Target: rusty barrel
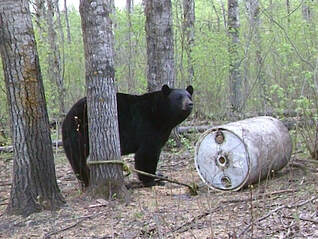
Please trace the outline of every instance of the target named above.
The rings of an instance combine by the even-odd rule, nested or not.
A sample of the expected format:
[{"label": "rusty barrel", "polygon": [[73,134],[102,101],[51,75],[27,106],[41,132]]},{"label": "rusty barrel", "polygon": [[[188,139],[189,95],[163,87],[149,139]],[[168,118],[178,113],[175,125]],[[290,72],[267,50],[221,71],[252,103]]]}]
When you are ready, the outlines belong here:
[{"label": "rusty barrel", "polygon": [[195,157],[195,162],[196,168],[202,180],[211,188],[219,190],[237,191],[245,186],[256,183],[268,176],[269,172],[282,169],[288,162],[291,156],[292,150],[292,141],[288,130],[281,121],[272,117],[265,116],[261,116],[230,123],[212,128],[203,133],[196,144]]}]

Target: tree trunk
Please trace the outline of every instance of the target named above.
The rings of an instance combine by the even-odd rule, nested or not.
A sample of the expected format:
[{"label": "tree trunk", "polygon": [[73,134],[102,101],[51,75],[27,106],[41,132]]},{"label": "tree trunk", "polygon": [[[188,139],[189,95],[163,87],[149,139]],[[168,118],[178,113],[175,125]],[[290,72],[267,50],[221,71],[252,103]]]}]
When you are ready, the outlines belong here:
[{"label": "tree trunk", "polygon": [[188,85],[192,84],[194,77],[194,69],[192,55],[192,51],[194,44],[194,32],[195,12],[195,7],[194,0],[183,0],[183,30],[185,35],[186,41],[185,47],[187,58],[187,65],[188,77],[186,81]]},{"label": "tree trunk", "polygon": [[[166,84],[173,88],[176,76],[175,72],[174,51],[174,44],[172,22],[172,7],[171,0],[145,0],[145,8],[146,22],[145,26],[147,46],[147,63],[148,69],[147,74],[148,92],[160,90],[163,85]],[[181,140],[175,128],[172,132],[172,136],[175,140],[177,145],[181,145]]]},{"label": "tree trunk", "polygon": [[122,169],[122,165],[118,163],[99,164],[98,161],[110,160],[115,162],[121,160],[117,113],[116,90],[115,80],[112,24],[110,17],[113,2],[110,0],[91,0],[93,1],[80,0],[80,11],[82,22],[86,67],[87,104],[88,110],[89,138],[90,156],[89,163],[91,163],[90,178],[90,183],[88,191],[93,197],[102,197],[107,199],[111,198],[115,195],[120,198],[127,198],[127,191],[125,187]]},{"label": "tree trunk", "polygon": [[59,0],[55,0],[55,3],[57,18],[59,33],[61,40],[60,39],[61,48],[60,65],[60,76],[57,82],[58,89],[59,103],[60,112],[59,119],[63,119],[66,112],[65,111],[65,93],[66,91],[64,85],[65,65],[65,49],[64,44],[65,46],[65,40],[63,28],[61,20],[61,14],[59,8]]},{"label": "tree trunk", "polygon": [[41,28],[42,30],[42,19],[43,21],[45,14],[46,16],[45,4],[45,0],[35,0],[34,5],[35,14],[36,18],[36,23],[40,30]]},{"label": "tree trunk", "polygon": [[217,19],[217,32],[220,32],[221,26],[221,22],[220,17],[215,5],[213,0],[211,0],[212,8],[214,12]]},{"label": "tree trunk", "polygon": [[70,27],[68,13],[67,3],[66,0],[64,0],[64,12],[66,25],[67,37],[67,41],[70,45],[71,41],[71,38]]},{"label": "tree trunk", "polygon": [[303,1],[302,2],[302,15],[304,19],[307,23],[311,23],[312,21],[312,10],[311,5],[313,1],[314,0],[305,0]]},{"label": "tree trunk", "polygon": [[51,81],[53,85],[56,85],[56,92],[55,94],[58,102],[60,115],[65,113],[65,95],[64,82],[62,73],[61,60],[59,45],[59,41],[55,29],[53,17],[55,12],[54,3],[55,0],[47,0],[47,13],[46,18],[48,26],[48,40],[50,47],[48,58],[48,63],[51,67],[48,67],[50,81]]},{"label": "tree trunk", "polygon": [[256,57],[255,61],[257,67],[256,78],[259,83],[259,87],[261,100],[262,104],[262,109],[265,113],[268,109],[267,110],[268,101],[267,103],[268,96],[267,91],[268,87],[265,80],[264,75],[263,65],[262,48],[262,41],[260,33],[260,13],[259,0],[246,0],[246,6],[248,14],[250,31],[254,40],[256,48]]},{"label": "tree trunk", "polygon": [[14,150],[13,179],[7,212],[11,214],[21,214],[26,216],[32,213],[45,209],[53,210],[59,208],[64,202],[59,190],[56,180],[54,161],[46,104],[42,79],[29,6],[29,1],[25,0],[21,1],[7,0],[0,2],[0,43],[0,48],[4,71],[6,88],[12,127],[11,126]]},{"label": "tree trunk", "polygon": [[242,82],[240,70],[240,66],[239,45],[240,47],[239,32],[240,25],[239,18],[239,13],[238,0],[228,0],[228,23],[229,43],[229,47],[230,67],[229,71],[230,99],[231,108],[232,112],[240,112],[242,105]]},{"label": "tree trunk", "polygon": [[291,13],[290,9],[291,9],[290,5],[290,1],[288,0],[286,0],[286,4],[287,16],[287,25],[288,29],[286,30],[289,30],[290,20],[290,13]]},{"label": "tree trunk", "polygon": [[[182,81],[187,77],[185,77],[184,66],[185,48],[184,50],[185,42],[185,33],[182,28],[183,28],[183,24],[182,22],[183,20],[182,15],[183,10],[181,12],[180,9],[183,9],[182,3],[182,0],[178,0],[173,2],[172,9],[172,13],[174,16],[174,32],[173,30],[174,38],[174,56],[175,74],[179,76],[180,81],[178,83],[176,82],[173,83],[176,84],[180,85],[180,88],[183,88],[183,82],[184,84],[186,83]],[[178,42],[180,42],[180,47],[178,43]]]},{"label": "tree trunk", "polygon": [[145,8],[146,22],[145,26],[147,46],[147,61],[148,69],[147,73],[148,91],[153,91],[161,89],[162,85],[167,84],[171,87],[174,87],[175,77],[174,54],[173,32],[172,27],[172,11],[171,0],[145,0]]},{"label": "tree trunk", "polygon": [[220,0],[222,12],[222,15],[224,24],[224,28],[227,29],[228,25],[227,19],[226,14],[227,16],[226,12],[225,5],[223,1],[224,0]]},{"label": "tree trunk", "polygon": [[128,82],[127,87],[128,85],[128,91],[130,91],[133,89],[135,89],[136,83],[135,84],[134,70],[135,68],[133,62],[133,54],[132,35],[132,22],[131,15],[133,8],[133,1],[131,0],[126,0],[126,4],[128,23],[128,31],[127,35],[128,39],[128,77]]}]

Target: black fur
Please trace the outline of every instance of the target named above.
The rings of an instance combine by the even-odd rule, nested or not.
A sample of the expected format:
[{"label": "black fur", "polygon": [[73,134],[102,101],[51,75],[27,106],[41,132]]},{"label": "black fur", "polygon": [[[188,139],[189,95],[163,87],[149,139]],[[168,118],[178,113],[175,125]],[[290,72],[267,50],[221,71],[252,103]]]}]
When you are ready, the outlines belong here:
[{"label": "black fur", "polygon": [[[193,90],[192,86],[188,86],[186,90],[182,89],[174,89],[170,88],[165,84],[160,91],[153,92],[142,95],[133,95],[117,93],[117,104],[119,124],[121,155],[135,153],[135,168],[139,170],[154,174],[156,173],[157,165],[162,148],[167,141],[172,129],[187,118],[193,107],[192,98]],[[66,116],[62,126],[62,135],[64,150],[74,172],[79,180],[83,183],[86,188],[89,184],[89,179],[90,173],[86,161],[89,154],[89,146],[86,97],[79,100],[70,110]],[[142,175],[138,175],[139,179],[147,186],[153,185],[154,181],[153,178]]]}]

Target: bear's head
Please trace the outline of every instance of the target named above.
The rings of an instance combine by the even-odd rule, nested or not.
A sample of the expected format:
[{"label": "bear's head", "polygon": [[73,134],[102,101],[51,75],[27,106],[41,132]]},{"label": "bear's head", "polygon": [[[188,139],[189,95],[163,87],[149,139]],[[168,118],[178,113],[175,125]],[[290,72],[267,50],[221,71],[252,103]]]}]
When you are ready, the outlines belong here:
[{"label": "bear's head", "polygon": [[161,90],[164,96],[167,97],[168,103],[165,105],[166,113],[169,114],[169,118],[173,118],[176,124],[180,123],[188,117],[192,110],[193,106],[192,96],[193,92],[193,88],[190,84],[185,90],[183,89],[175,89],[171,88],[167,85],[163,85]]}]

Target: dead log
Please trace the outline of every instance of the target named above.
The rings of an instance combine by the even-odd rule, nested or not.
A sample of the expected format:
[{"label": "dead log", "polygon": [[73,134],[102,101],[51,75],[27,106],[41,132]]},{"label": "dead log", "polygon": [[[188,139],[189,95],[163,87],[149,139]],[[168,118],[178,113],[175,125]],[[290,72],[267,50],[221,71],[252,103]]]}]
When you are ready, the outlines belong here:
[{"label": "dead log", "polygon": [[[0,153],[12,153],[13,151],[13,146],[11,145],[9,146],[1,146],[0,149]],[[57,141],[53,141],[53,147],[59,146],[58,147],[64,146],[63,145],[62,140],[55,140]]]},{"label": "dead log", "polygon": [[200,126],[182,126],[178,127],[178,132],[179,134],[188,133],[197,133],[197,132],[201,133],[213,127],[212,125],[202,125]]},{"label": "dead log", "polygon": [[[263,112],[248,112],[244,114],[247,117],[266,116],[278,117],[303,117],[305,116],[304,112],[300,112],[295,110],[292,110],[288,109],[290,110],[276,111],[272,111],[274,110]],[[309,114],[314,114],[318,111],[315,109],[309,109],[305,111]]]},{"label": "dead log", "polygon": [[[312,127],[316,125],[315,121],[313,120],[297,120],[293,118],[288,118],[280,121],[284,122],[283,123],[287,128],[289,130],[295,129],[296,127],[297,126],[301,128],[308,127]],[[202,133],[211,128],[218,125],[213,122],[214,123],[209,125],[189,126],[181,126],[177,128],[179,134],[190,133]],[[13,152],[13,147],[11,146],[3,146],[1,147],[0,148],[0,153],[3,152]],[[58,141],[53,141],[53,147],[59,146],[58,147],[64,146],[63,145],[62,140],[56,140]]]},{"label": "dead log", "polygon": [[[316,124],[314,120],[302,120],[291,118],[287,118],[281,120],[283,124],[287,127],[288,130],[292,130],[296,128],[297,127],[303,128],[306,127],[314,127]],[[182,134],[187,133],[202,133],[207,130],[216,126],[220,124],[212,124],[210,125],[190,126],[182,126],[178,127],[178,133]]]},{"label": "dead log", "polygon": [[316,124],[315,120],[311,119],[306,120],[302,120],[291,118],[286,118],[288,119],[281,120],[285,126],[286,126],[288,130],[292,130],[296,128],[297,127],[301,128],[310,127],[314,127]]},{"label": "dead log", "polygon": [[[255,112],[257,111],[251,112],[244,112],[240,114],[240,119],[255,117],[260,116],[270,116],[278,118],[287,117],[287,118],[296,117],[306,117],[314,115],[317,113],[317,109],[308,109],[302,112],[301,112],[294,110],[290,110],[276,111],[272,110],[261,112]],[[231,115],[230,111],[225,113],[220,114],[216,114],[215,113],[214,118],[219,119],[231,119]]]},{"label": "dead log", "polygon": [[0,154],[1,152],[8,153],[9,153],[13,152],[13,146],[1,146],[0,149]]}]

